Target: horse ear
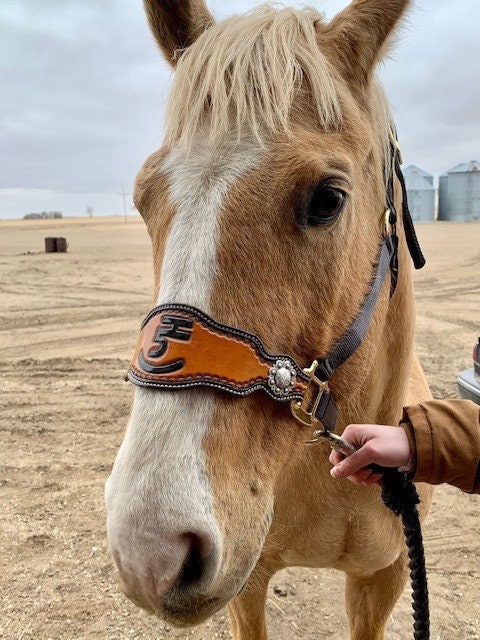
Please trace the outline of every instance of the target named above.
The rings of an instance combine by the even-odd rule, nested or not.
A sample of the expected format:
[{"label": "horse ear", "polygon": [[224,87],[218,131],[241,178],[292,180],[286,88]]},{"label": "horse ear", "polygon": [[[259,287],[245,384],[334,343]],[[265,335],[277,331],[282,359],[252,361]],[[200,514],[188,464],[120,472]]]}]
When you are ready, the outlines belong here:
[{"label": "horse ear", "polygon": [[144,0],[144,6],[151,30],[159,46],[163,52],[167,60],[173,67],[176,63],[176,52],[189,46],[207,29],[214,23],[214,19],[203,0]]},{"label": "horse ear", "polygon": [[332,44],[335,50],[335,57],[340,62],[342,73],[351,84],[360,83],[365,84],[369,82],[372,73],[377,63],[381,59],[390,35],[394,32],[395,28],[410,5],[411,0],[353,0],[350,5],[341,12],[326,26],[319,25],[319,36],[320,42],[324,40]]}]

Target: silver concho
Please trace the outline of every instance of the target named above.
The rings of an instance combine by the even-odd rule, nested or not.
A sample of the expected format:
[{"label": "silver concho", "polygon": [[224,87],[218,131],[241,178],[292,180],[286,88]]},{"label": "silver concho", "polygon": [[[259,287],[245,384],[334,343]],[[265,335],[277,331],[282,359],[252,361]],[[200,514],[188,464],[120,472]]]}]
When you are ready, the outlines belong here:
[{"label": "silver concho", "polygon": [[274,366],[269,369],[268,384],[275,395],[284,396],[290,394],[296,382],[296,372],[294,366],[287,360],[277,360]]}]

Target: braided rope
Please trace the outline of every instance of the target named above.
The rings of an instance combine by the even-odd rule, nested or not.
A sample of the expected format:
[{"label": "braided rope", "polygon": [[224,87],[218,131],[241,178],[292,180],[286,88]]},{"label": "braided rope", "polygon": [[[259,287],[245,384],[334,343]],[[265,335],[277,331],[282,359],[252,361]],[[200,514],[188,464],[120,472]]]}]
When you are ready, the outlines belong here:
[{"label": "braided rope", "polygon": [[414,625],[414,640],[429,640],[430,633],[429,601],[424,549],[419,514],[417,506],[420,501],[415,485],[408,480],[406,474],[395,472],[386,474],[383,479],[382,498],[385,505],[397,515],[401,517],[408,551],[410,575],[411,582]]}]

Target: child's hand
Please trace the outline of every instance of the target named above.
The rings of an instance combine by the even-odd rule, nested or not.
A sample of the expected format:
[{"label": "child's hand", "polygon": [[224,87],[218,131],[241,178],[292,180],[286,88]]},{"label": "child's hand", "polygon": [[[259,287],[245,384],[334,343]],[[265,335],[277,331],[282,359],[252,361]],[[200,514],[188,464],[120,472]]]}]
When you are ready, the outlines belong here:
[{"label": "child's hand", "polygon": [[330,454],[329,460],[334,465],[330,473],[335,478],[341,478],[346,477],[356,484],[364,483],[369,484],[378,483],[382,476],[365,467],[372,463],[385,467],[402,468],[409,466],[412,454],[405,430],[400,427],[373,425],[349,425],[341,436],[354,446],[358,447],[358,451],[345,458],[341,453],[334,451]]}]

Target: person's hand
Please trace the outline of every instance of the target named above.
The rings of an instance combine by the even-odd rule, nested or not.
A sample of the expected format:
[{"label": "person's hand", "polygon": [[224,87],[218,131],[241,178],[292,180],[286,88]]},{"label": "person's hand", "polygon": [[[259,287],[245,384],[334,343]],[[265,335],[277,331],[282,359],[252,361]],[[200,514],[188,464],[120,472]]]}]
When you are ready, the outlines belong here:
[{"label": "person's hand", "polygon": [[358,448],[358,451],[347,457],[336,451],[332,451],[329,457],[330,462],[334,465],[330,472],[334,478],[347,478],[357,484],[363,483],[368,484],[378,483],[382,476],[365,467],[373,463],[384,467],[399,468],[406,467],[409,463],[412,456],[408,439],[405,430],[400,427],[373,425],[349,425],[342,434],[343,438]]}]

